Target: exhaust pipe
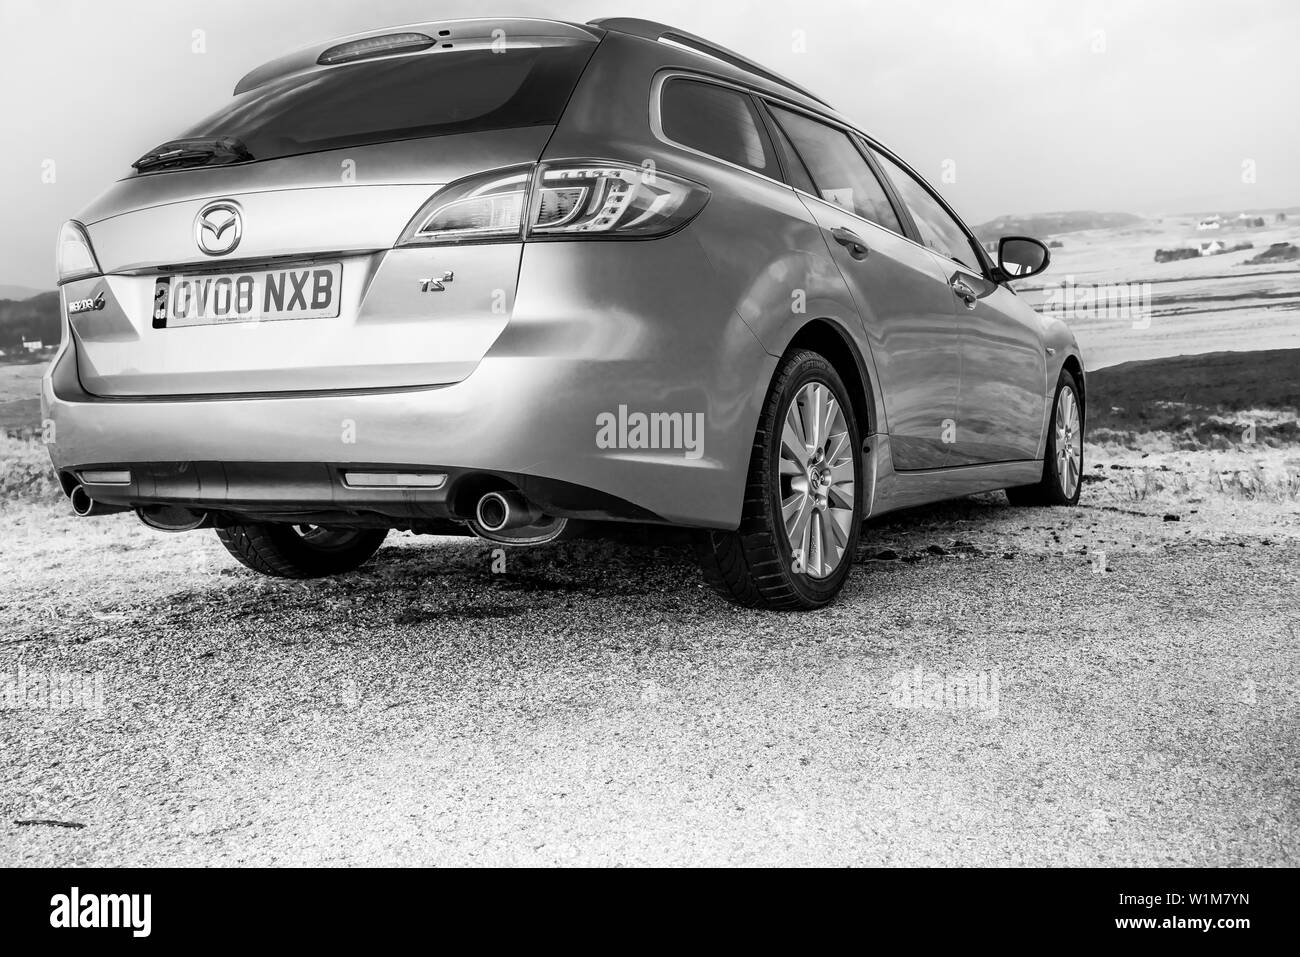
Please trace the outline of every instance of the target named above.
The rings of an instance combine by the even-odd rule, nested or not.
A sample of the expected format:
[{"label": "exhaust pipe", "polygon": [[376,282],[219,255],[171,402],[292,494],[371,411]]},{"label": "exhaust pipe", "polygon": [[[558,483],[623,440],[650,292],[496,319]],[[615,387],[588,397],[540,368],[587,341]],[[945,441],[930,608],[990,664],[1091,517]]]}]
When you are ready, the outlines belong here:
[{"label": "exhaust pipe", "polygon": [[480,498],[475,509],[475,516],[469,523],[471,529],[478,537],[494,543],[517,546],[538,545],[554,541],[564,534],[568,524],[567,518],[548,516],[516,490],[490,491]]},{"label": "exhaust pipe", "polygon": [[479,526],[487,532],[496,533],[535,524],[544,518],[543,513],[524,498],[518,491],[492,491],[481,497],[477,503],[475,515]]},{"label": "exhaust pipe", "polygon": [[70,504],[74,513],[80,517],[91,517],[130,511],[126,506],[115,506],[97,502],[91,498],[82,485],[78,483],[72,486],[68,494]]},{"label": "exhaust pipe", "polygon": [[206,527],[211,524],[211,513],[195,511],[181,506],[167,505],[151,505],[135,508],[136,514],[143,523],[156,530],[173,533],[186,532]]}]

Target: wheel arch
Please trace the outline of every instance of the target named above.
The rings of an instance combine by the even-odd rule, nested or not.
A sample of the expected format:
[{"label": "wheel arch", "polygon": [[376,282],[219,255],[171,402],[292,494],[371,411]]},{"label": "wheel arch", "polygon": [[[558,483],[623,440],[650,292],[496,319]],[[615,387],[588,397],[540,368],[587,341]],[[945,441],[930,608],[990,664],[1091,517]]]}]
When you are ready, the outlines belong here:
[{"label": "wheel arch", "polygon": [[827,359],[850,390],[854,413],[860,425],[860,431],[863,437],[882,431],[877,412],[872,379],[861,352],[852,336],[835,320],[827,318],[815,318],[800,327],[786,346],[783,355],[797,349],[808,349],[818,353]]},{"label": "wheel arch", "polygon": [[1078,385],[1079,399],[1081,416],[1086,422],[1087,402],[1086,382],[1082,363],[1079,357],[1072,353],[1066,357],[1061,368],[1072,373]]}]

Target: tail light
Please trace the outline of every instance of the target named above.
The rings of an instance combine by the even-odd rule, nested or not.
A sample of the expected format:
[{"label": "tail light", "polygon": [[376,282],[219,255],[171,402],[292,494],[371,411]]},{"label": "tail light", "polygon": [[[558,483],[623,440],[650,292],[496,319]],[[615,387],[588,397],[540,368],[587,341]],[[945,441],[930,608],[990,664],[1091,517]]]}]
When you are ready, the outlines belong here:
[{"label": "tail light", "polygon": [[83,226],[74,221],[68,221],[61,226],[56,249],[56,256],[58,283],[62,284],[74,280],[100,275],[101,271]]},{"label": "tail light", "polygon": [[519,240],[523,215],[533,171],[532,166],[513,168],[467,178],[444,187],[430,199],[411,222],[399,241],[399,245],[510,239]]},{"label": "tail light", "polygon": [[581,234],[585,236],[646,237],[666,234],[686,224],[700,212],[710,196],[708,189],[693,182],[654,170],[617,163],[564,161],[544,164],[537,170],[529,235],[538,237]]},{"label": "tail light", "polygon": [[473,241],[566,238],[645,238],[664,235],[685,225],[699,213],[711,195],[706,187],[685,179],[653,170],[611,161],[577,161],[565,160],[477,175],[448,185],[430,199],[406,228],[398,245],[417,245]]}]

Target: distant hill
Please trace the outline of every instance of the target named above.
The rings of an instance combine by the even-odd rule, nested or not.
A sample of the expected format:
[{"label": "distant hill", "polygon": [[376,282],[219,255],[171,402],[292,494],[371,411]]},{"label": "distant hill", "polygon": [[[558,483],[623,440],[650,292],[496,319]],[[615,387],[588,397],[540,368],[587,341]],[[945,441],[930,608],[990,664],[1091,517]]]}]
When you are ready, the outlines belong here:
[{"label": "distant hill", "polygon": [[1093,229],[1131,225],[1142,221],[1142,217],[1126,213],[1112,212],[1072,211],[1070,212],[1047,213],[1019,216],[1005,216],[974,227],[975,234],[981,242],[989,242],[1008,235],[1021,235],[1039,238]]},{"label": "distant hill", "polygon": [[17,285],[8,285],[0,284],[0,300],[21,300],[28,299],[41,294],[44,290],[35,288]]},{"label": "distant hill", "polygon": [[20,348],[23,340],[39,339],[47,345],[58,342],[61,334],[59,310],[59,293],[47,292],[19,301],[0,299],[0,350],[11,352]]}]

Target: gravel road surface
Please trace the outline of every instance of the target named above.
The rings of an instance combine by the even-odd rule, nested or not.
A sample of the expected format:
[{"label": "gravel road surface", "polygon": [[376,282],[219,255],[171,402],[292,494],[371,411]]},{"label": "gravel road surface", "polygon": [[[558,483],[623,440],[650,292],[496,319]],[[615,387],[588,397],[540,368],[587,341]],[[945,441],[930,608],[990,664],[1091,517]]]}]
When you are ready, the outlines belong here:
[{"label": "gravel road surface", "polygon": [[1300,513],[1294,501],[1205,500],[1179,506],[1100,495],[1101,472],[1078,509],[1011,509],[1000,494],[903,513],[871,524],[853,576],[839,603],[813,615],[734,609],[701,587],[689,550],[575,543],[510,554],[503,574],[482,542],[394,536],[366,570],[338,580],[294,584],[262,579],[233,563],[210,532],[166,537],[124,516],[76,520],[54,505],[0,507],[0,704],[0,865],[505,864],[1295,865],[1300,862],[1300,650]]}]

